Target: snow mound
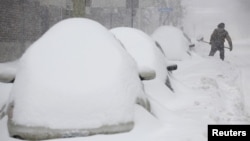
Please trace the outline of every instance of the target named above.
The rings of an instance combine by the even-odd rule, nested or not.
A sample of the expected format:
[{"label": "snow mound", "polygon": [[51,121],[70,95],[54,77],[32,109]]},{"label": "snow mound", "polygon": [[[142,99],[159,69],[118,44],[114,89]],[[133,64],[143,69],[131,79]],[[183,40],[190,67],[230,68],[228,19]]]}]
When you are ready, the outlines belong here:
[{"label": "snow mound", "polygon": [[139,68],[139,70],[148,70],[146,69],[154,70],[156,73],[156,79],[159,79],[165,82],[167,76],[167,72],[166,68],[167,64],[164,56],[159,49],[158,49],[154,40],[144,32],[137,29],[126,27],[119,27],[117,28],[111,29],[111,31],[121,42],[129,53],[135,60],[136,61]]},{"label": "snow mound", "polygon": [[[16,79],[11,92],[12,96],[9,107],[12,113],[9,117],[12,123],[9,130],[18,131],[19,127],[27,130],[32,127],[42,134],[35,139],[53,138],[57,136],[47,136],[47,133],[55,131],[55,133],[62,131],[67,135],[58,135],[60,136],[84,136],[99,133],[111,133],[128,131],[133,128],[134,110],[136,96],[143,94],[142,84],[138,76],[138,72],[136,64],[110,32],[97,22],[88,19],[76,18],[72,18],[60,22],[47,31],[42,37],[29,47],[20,60],[20,68],[16,75]],[[44,131],[43,128],[50,129],[53,131]],[[112,126],[118,127],[116,131]],[[12,105],[15,108],[11,109]]]},{"label": "snow mound", "polygon": [[179,29],[175,27],[171,26],[161,26],[156,29],[151,36],[152,36],[152,38],[160,44],[166,56],[169,60],[181,60],[186,59],[190,57],[188,53],[189,47],[189,43],[187,39],[185,37],[183,32]]}]

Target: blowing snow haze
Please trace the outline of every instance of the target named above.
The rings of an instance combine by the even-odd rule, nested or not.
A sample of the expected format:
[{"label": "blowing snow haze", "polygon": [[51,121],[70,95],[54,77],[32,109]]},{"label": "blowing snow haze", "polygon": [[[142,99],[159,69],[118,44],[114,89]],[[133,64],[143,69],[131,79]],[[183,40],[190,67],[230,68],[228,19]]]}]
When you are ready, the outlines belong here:
[{"label": "blowing snow haze", "polygon": [[194,37],[203,36],[207,40],[209,40],[212,32],[217,26],[220,22],[224,22],[226,24],[226,28],[231,36],[233,40],[237,40],[241,39],[250,38],[250,30],[249,32],[250,19],[249,15],[248,15],[250,11],[249,7],[250,5],[250,1],[246,0],[191,0],[183,0],[183,4],[186,7],[185,12],[184,25],[184,29],[190,36]]}]

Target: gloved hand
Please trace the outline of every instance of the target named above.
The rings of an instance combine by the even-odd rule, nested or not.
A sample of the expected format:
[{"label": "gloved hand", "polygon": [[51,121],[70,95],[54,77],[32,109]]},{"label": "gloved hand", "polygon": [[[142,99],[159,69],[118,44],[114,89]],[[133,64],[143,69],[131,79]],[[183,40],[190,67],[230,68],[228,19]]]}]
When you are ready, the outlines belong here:
[{"label": "gloved hand", "polygon": [[230,47],[230,51],[232,51],[233,47],[231,45]]}]

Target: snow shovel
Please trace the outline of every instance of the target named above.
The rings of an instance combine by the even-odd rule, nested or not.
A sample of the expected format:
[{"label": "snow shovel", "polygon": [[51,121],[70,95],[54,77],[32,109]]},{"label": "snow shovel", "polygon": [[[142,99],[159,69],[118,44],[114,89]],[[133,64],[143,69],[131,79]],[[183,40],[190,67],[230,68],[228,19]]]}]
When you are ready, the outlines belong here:
[{"label": "snow shovel", "polygon": [[[210,44],[210,42],[206,41],[205,42],[203,37],[199,38],[201,39],[197,39],[198,42],[202,42]],[[230,48],[228,47],[223,47],[225,48],[230,50]]]}]

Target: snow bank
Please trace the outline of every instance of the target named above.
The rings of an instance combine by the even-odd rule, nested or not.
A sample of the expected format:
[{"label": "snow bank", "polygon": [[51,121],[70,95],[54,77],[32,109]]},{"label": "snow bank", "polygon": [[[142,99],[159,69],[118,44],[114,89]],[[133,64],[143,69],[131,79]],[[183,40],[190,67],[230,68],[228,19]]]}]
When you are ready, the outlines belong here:
[{"label": "snow bank", "polygon": [[175,72],[178,80],[182,81],[187,86],[197,92],[196,98],[203,96],[204,100],[199,100],[198,107],[204,107],[206,110],[211,123],[222,124],[226,124],[249,123],[249,120],[244,110],[244,100],[241,88],[241,74],[239,70],[234,66],[228,62],[224,62],[214,58],[209,58],[195,61],[187,61],[179,64],[180,70]]},{"label": "snow bank", "polygon": [[207,140],[207,124],[249,124],[250,120],[244,108],[244,101],[245,97],[242,93],[241,82],[241,72],[233,65],[224,61],[224,62],[219,59],[211,58],[202,58],[197,56],[190,59],[178,62],[178,70],[173,72],[175,78],[171,81],[175,90],[175,95],[171,94],[168,90],[163,87],[162,84],[156,81],[148,81],[144,82],[145,90],[148,94],[152,109],[153,114],[160,120],[166,124],[167,132],[166,131],[167,139],[170,139],[174,141],[184,140],[203,141]]},{"label": "snow bank", "polygon": [[[38,40],[25,52],[20,61],[20,69],[17,74],[15,82],[11,93],[12,97],[11,103],[14,104],[13,115],[9,115],[14,125],[25,127],[35,127],[35,129],[43,127],[51,129],[72,130],[67,136],[71,136],[78,135],[83,136],[98,133],[109,133],[127,131],[132,129],[133,125],[135,99],[139,95],[143,95],[142,85],[138,75],[137,67],[133,59],[127,53],[120,44],[108,30],[96,22],[86,19],[75,18],[65,20],[55,25]],[[111,126],[119,126],[117,130],[112,129]],[[45,134],[52,131],[40,131]],[[106,131],[104,127],[110,127]],[[81,132],[77,130],[81,128]],[[91,131],[97,129],[97,131]]]},{"label": "snow bank", "polygon": [[189,43],[188,41],[181,30],[175,27],[169,26],[161,26],[156,29],[151,36],[155,40],[160,44],[166,56],[169,60],[181,60],[186,59],[190,57],[187,52],[188,52],[189,48]]},{"label": "snow bank", "polygon": [[156,72],[156,79],[159,79],[165,82],[166,81],[167,73],[166,67],[167,65],[164,56],[161,52],[157,47],[153,39],[145,33],[144,32],[137,29],[126,27],[119,27],[111,30],[111,31],[121,42],[129,53],[135,60],[136,61],[139,68],[139,70],[144,70],[148,69],[153,70]]}]

